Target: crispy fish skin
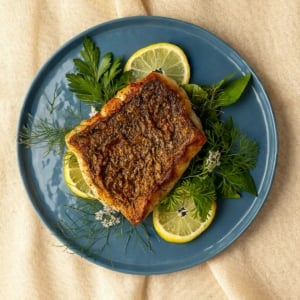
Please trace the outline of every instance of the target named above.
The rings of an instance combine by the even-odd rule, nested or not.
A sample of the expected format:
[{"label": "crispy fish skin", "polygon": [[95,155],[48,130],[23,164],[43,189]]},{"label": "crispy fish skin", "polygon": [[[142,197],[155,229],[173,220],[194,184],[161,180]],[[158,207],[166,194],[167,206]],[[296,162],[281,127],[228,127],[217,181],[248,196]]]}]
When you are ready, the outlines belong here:
[{"label": "crispy fish skin", "polygon": [[101,202],[120,212],[134,225],[138,225],[171,190],[187,168],[191,160],[199,151],[205,143],[206,139],[200,121],[193,111],[189,100],[185,92],[172,79],[154,72],[119,91],[107,104],[103,106],[101,111],[91,118],[83,121],[66,136],[67,147],[76,155],[81,170],[86,181],[94,193]]}]

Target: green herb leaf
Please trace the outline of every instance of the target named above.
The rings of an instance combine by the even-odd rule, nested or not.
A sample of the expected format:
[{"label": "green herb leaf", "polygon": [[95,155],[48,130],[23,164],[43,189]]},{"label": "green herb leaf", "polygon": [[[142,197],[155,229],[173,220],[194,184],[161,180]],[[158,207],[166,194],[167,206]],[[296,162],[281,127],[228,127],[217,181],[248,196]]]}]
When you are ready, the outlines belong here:
[{"label": "green herb leaf", "polygon": [[190,182],[190,186],[191,196],[193,197],[196,209],[195,213],[199,216],[202,221],[205,221],[212,206],[213,201],[216,201],[216,191],[213,176],[207,176],[203,178],[199,177],[194,177]]},{"label": "green herb leaf", "polygon": [[219,106],[215,99],[215,96],[218,90],[213,87],[202,87],[196,84],[186,84],[181,86],[185,91],[189,97],[193,105],[193,108],[202,121],[206,122],[208,120],[214,122],[218,120],[219,112]]},{"label": "green herb leaf", "polygon": [[81,74],[67,74],[66,76],[69,81],[69,90],[77,95],[77,97],[81,100],[85,102],[93,103],[102,98],[102,92],[101,87],[95,80]]},{"label": "green herb leaf", "polygon": [[248,169],[237,168],[236,166],[230,165],[222,165],[218,171],[218,174],[222,176],[219,187],[222,192],[221,194],[224,195],[228,194],[228,192],[234,192],[238,193],[242,191],[245,191],[252,194],[256,196],[257,192],[255,184],[253,179]]},{"label": "green herb leaf", "polygon": [[238,195],[242,190],[256,195],[256,188],[253,180],[250,174],[249,170],[255,167],[256,162],[256,158],[258,154],[258,146],[256,141],[250,139],[234,126],[232,118],[230,118],[224,123],[220,122],[213,123],[209,123],[210,127],[206,130],[207,142],[205,147],[206,151],[218,151],[221,153],[220,158],[219,167],[212,171],[217,174],[218,180],[218,194],[224,197],[231,197],[235,198],[239,197]]},{"label": "green herb leaf", "polygon": [[230,74],[221,79],[220,81],[215,84],[214,83],[214,88],[218,90],[225,84],[231,80],[236,74],[236,72],[231,74]]},{"label": "green herb leaf", "polygon": [[232,104],[239,100],[241,96],[248,84],[251,77],[251,73],[247,73],[245,76],[237,78],[237,79],[231,82],[223,88],[222,92],[221,92],[217,98],[217,101],[220,106],[227,106]]},{"label": "green herb leaf", "polygon": [[99,68],[97,76],[97,81],[99,81],[99,80],[108,69],[110,68],[111,64],[113,58],[111,53],[106,53],[101,60],[99,67]]},{"label": "green herb leaf", "polygon": [[234,187],[228,184],[220,184],[218,190],[218,197],[221,199],[227,198],[234,199],[238,199],[240,198],[240,194],[234,189]]},{"label": "green herb leaf", "polygon": [[81,59],[77,58],[73,60],[76,69],[75,73],[66,74],[70,91],[76,94],[79,99],[91,105],[104,104],[117,93],[116,92],[128,84],[130,80],[129,72],[123,75],[122,68],[122,63],[120,58],[113,59],[112,53],[106,53],[101,59],[101,51],[90,38],[86,37],[83,42],[83,49],[80,51]]},{"label": "green herb leaf", "polygon": [[191,100],[194,105],[197,106],[203,106],[206,101],[207,101],[208,97],[208,93],[200,86],[196,84],[185,84],[182,86]]},{"label": "green herb leaf", "polygon": [[182,86],[191,100],[193,106],[195,111],[202,121],[207,139],[206,143],[202,149],[192,161],[181,182],[176,188],[174,195],[172,192],[168,201],[172,202],[179,197],[177,192],[185,188],[185,193],[191,193],[198,206],[197,210],[203,220],[206,211],[208,214],[208,206],[204,206],[214,198],[240,198],[240,192],[245,191],[255,195],[257,194],[255,183],[249,171],[255,167],[258,153],[258,146],[256,142],[250,139],[234,126],[232,118],[228,118],[226,122],[221,121],[220,116],[221,107],[233,104],[239,100],[247,86],[251,77],[250,73],[232,81],[235,74],[230,74],[212,86],[200,86],[196,84],[187,84]]},{"label": "green herb leaf", "polygon": [[241,191],[245,191],[255,196],[257,196],[257,191],[255,183],[252,176],[251,175],[249,170],[247,169],[245,169],[240,175],[239,180],[236,181],[236,183],[240,185]]},{"label": "green herb leaf", "polygon": [[162,201],[160,205],[163,205],[167,207],[167,209],[173,208],[177,206],[182,203],[182,199],[193,199],[196,208],[194,213],[201,218],[202,221],[205,221],[211,208],[212,204],[216,199],[216,195],[214,183],[213,178],[208,176],[204,177],[196,176],[191,178],[182,178],[176,186]]},{"label": "green herb leaf", "polygon": [[80,53],[86,64],[90,69],[91,71],[91,75],[93,78],[97,78],[97,72],[100,56],[100,49],[96,47],[94,43],[90,38],[86,37],[85,37],[83,41],[83,43],[84,49],[80,51]]}]

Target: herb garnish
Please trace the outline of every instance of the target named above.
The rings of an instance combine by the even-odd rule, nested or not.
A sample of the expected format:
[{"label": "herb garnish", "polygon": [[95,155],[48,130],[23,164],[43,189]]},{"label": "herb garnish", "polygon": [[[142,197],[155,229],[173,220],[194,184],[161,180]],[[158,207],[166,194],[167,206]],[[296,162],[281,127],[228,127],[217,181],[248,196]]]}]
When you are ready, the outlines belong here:
[{"label": "herb garnish", "polygon": [[[65,204],[62,217],[58,221],[58,228],[72,245],[75,240],[80,240],[81,246],[81,250],[90,257],[97,257],[105,248],[110,246],[110,236],[116,236],[122,240],[124,244],[120,252],[124,256],[127,249],[130,245],[130,242],[134,241],[134,247],[139,247],[144,251],[148,251],[153,252],[150,237],[151,231],[146,224],[141,224],[138,226],[134,226],[127,222],[121,214],[116,212],[108,213],[108,210],[98,201],[78,198],[70,194],[69,197],[70,203]],[[118,220],[116,225],[112,226],[108,226],[112,216]]]},{"label": "herb garnish", "polygon": [[31,115],[29,115],[27,124],[23,126],[23,127],[19,134],[19,143],[28,146],[37,146],[46,148],[45,155],[48,155],[52,150],[56,149],[59,153],[63,153],[65,146],[65,136],[73,127],[66,127],[64,128],[60,127],[58,123],[53,120],[51,120],[40,118],[34,121]]},{"label": "herb garnish", "polygon": [[37,146],[45,149],[45,155],[48,155],[51,151],[55,150],[59,153],[63,153],[65,148],[65,135],[70,131],[71,131],[74,125],[74,121],[79,121],[83,118],[72,108],[64,109],[62,113],[64,119],[66,124],[69,124],[69,126],[61,126],[55,118],[54,113],[58,110],[60,110],[62,95],[62,88],[56,83],[52,97],[49,97],[45,92],[46,106],[46,110],[49,114],[43,114],[43,117],[33,118],[32,114],[28,114],[28,118],[26,124],[23,125],[22,129],[19,134],[19,143],[29,147],[33,146]]},{"label": "herb garnish", "polygon": [[66,74],[70,91],[76,94],[79,99],[91,105],[104,104],[115,95],[117,91],[124,87],[129,83],[130,77],[130,72],[123,72],[122,64],[120,56],[113,60],[113,54],[109,52],[102,57],[101,56],[100,48],[96,47],[95,43],[90,38],[85,37],[83,41],[83,48],[80,52],[82,59],[77,58],[73,60],[77,73],[72,73]]},{"label": "herb garnish", "polygon": [[254,168],[256,163],[256,158],[258,154],[258,146],[256,142],[251,140],[238,129],[234,127],[232,118],[229,118],[226,122],[222,122],[220,118],[221,108],[232,104],[239,100],[243,92],[246,88],[251,77],[250,72],[244,76],[234,80],[230,81],[233,75],[228,76],[213,86],[206,86],[202,87],[195,84],[187,84],[183,86],[189,97],[194,107],[194,109],[201,119],[207,139],[207,142],[199,153],[192,161],[189,167],[185,173],[168,196],[161,202],[168,207],[175,207],[181,202],[183,198],[190,198],[194,200],[196,208],[195,213],[205,222],[213,201],[224,198],[239,198],[242,191],[248,192],[254,195],[257,193],[255,184],[249,170]]}]

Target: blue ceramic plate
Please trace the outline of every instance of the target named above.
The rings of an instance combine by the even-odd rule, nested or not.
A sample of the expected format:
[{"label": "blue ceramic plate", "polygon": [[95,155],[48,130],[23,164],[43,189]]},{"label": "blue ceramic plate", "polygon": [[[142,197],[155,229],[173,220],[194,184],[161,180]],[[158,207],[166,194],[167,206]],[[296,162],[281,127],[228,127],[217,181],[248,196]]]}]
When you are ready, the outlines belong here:
[{"label": "blue ceramic plate", "polygon": [[[191,267],[206,261],[219,253],[231,244],[243,233],[259,212],[269,192],[275,171],[277,155],[277,137],[275,121],[270,103],[261,83],[249,65],[230,47],[217,37],[197,26],[176,20],[158,17],[132,17],[108,22],[87,30],[69,41],[52,56],[37,74],[26,96],[20,118],[19,131],[28,121],[28,114],[32,115],[33,123],[43,118],[62,127],[77,122],[76,116],[80,110],[85,118],[89,112],[83,105],[79,108],[78,101],[67,89],[65,74],[74,70],[72,59],[78,56],[85,36],[90,36],[101,49],[102,53],[113,52],[115,56],[121,56],[125,61],[136,50],[149,44],[164,41],[174,43],[183,48],[189,59],[192,70],[191,82],[202,84],[213,84],[234,71],[240,74],[251,72],[253,76],[251,86],[243,96],[241,101],[224,111],[224,117],[232,116],[236,125],[249,137],[258,141],[260,149],[257,165],[252,174],[258,189],[257,198],[245,193],[240,200],[225,200],[219,202],[216,219],[206,232],[193,242],[180,245],[165,242],[155,234],[150,216],[142,225],[134,228],[125,221],[111,231],[104,230],[94,216],[98,204],[94,201],[85,201],[72,196],[64,182],[62,171],[62,156],[55,150],[45,156],[45,148],[39,147],[26,148],[18,143],[18,152],[20,171],[30,199],[38,214],[50,230],[68,247],[80,255],[95,263],[117,271],[140,274],[152,274],[172,272]],[[56,108],[51,114],[51,104]]]}]

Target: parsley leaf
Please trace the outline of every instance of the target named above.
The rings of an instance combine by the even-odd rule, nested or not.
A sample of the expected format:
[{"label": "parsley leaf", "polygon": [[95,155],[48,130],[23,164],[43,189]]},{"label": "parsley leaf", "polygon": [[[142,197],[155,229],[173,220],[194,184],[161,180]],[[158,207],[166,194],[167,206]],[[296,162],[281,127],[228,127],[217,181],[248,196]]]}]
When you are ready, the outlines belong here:
[{"label": "parsley leaf", "polygon": [[91,105],[104,104],[115,95],[116,92],[127,85],[130,80],[130,72],[123,72],[121,58],[117,57],[115,60],[111,52],[107,53],[101,58],[101,51],[90,38],[85,37],[83,44],[83,49],[80,51],[81,59],[77,58],[73,60],[76,69],[76,73],[70,73],[66,74],[70,91],[76,94],[79,99]]}]

